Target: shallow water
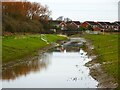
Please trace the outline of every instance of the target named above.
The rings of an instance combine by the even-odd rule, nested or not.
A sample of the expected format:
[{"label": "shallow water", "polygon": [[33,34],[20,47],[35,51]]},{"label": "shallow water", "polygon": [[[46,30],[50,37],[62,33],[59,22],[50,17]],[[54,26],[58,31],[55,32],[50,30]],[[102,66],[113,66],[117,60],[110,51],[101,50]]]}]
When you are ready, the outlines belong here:
[{"label": "shallow water", "polygon": [[65,50],[60,52],[52,51],[54,52],[48,52],[44,53],[42,57],[39,58],[34,60],[28,61],[21,63],[20,64],[5,70],[2,74],[3,76],[1,81],[0,82],[2,82],[3,88],[97,88],[98,82],[91,77],[89,73],[90,72],[89,68],[85,66],[86,63],[92,60],[86,55],[83,54],[85,53],[84,50],[82,56],[80,52],[68,52]]}]

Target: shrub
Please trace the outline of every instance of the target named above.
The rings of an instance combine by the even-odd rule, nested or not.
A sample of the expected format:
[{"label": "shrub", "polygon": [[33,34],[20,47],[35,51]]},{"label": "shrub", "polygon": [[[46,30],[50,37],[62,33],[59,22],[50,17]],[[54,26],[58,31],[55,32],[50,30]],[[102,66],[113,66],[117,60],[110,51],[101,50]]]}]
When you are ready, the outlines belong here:
[{"label": "shrub", "polygon": [[15,19],[8,16],[4,16],[3,19],[3,32],[6,32],[17,33],[15,32],[20,33],[18,32],[25,33],[27,32],[32,33],[43,33],[45,30],[44,31],[43,26],[39,21],[35,20],[28,20],[24,21],[26,20]]}]

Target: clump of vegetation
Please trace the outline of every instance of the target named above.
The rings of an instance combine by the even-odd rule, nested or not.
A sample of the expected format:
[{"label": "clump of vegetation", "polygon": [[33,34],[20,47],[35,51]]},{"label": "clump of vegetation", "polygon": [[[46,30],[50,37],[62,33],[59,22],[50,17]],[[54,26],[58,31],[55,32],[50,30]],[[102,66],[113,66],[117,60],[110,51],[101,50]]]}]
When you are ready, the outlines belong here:
[{"label": "clump of vegetation", "polygon": [[80,25],[80,29],[79,27],[80,31],[85,31],[87,29],[85,28],[81,26]]},{"label": "clump of vegetation", "polygon": [[42,22],[46,22],[50,19],[49,18],[51,12],[48,8],[47,6],[44,6],[39,3],[33,2],[24,2],[26,1],[22,2],[23,1],[17,2],[18,1],[14,2],[2,2],[2,25],[3,25],[2,29],[3,31],[3,35],[7,33],[5,32],[16,33],[27,33],[25,32],[30,33],[28,32],[33,33],[44,33],[46,32],[46,28],[48,30],[50,29],[47,28],[44,27],[47,26],[48,23],[44,23]]}]

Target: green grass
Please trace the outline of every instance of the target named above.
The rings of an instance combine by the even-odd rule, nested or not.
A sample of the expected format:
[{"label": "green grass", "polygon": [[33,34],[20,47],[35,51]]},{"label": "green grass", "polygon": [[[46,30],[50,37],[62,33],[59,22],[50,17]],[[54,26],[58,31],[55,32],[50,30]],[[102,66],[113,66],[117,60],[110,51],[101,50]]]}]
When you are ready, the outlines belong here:
[{"label": "green grass", "polygon": [[[2,44],[2,62],[4,63],[8,63],[6,62],[12,61],[25,57],[25,56],[33,54],[38,50],[46,46],[48,46],[48,44],[42,40],[41,39],[41,35],[37,34],[39,35],[19,35],[13,36],[15,35],[11,36],[5,36],[1,39],[3,39]],[[62,37],[57,35],[47,34],[49,35],[45,35],[47,40],[48,40],[49,43],[56,42],[56,41],[65,39],[65,37]]]},{"label": "green grass", "polygon": [[[85,34],[85,38],[90,39],[93,43],[94,47],[95,45],[95,50],[98,55],[99,55],[98,60],[98,62],[102,64],[102,66],[108,74],[114,76],[117,81],[118,75],[118,48],[119,50],[118,45],[118,36],[117,34],[113,34],[97,35],[91,35],[87,34],[86,36]],[[106,64],[103,64],[103,62],[106,62]]]}]

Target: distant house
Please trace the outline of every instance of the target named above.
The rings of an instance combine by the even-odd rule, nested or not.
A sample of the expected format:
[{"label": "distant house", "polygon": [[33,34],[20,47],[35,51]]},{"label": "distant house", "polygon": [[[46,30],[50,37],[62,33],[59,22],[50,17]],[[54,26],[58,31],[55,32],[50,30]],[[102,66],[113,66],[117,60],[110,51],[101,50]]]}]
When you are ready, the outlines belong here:
[{"label": "distant house", "polygon": [[112,22],[114,23],[108,22],[104,22],[106,23],[106,27],[107,27],[106,31],[110,32],[119,31],[120,29],[120,22]]},{"label": "distant house", "polygon": [[81,26],[85,28],[90,29],[88,27],[90,26],[93,30],[94,31],[100,31],[101,30],[98,24],[99,23],[97,23],[93,21],[87,21],[81,24]]},{"label": "distant house", "polygon": [[116,22],[113,22],[111,26],[111,27],[112,30],[110,31],[117,32],[119,31],[119,27],[120,27]]},{"label": "distant house", "polygon": [[112,30],[113,32],[114,24],[109,22],[105,22],[106,26],[106,31],[111,32]]},{"label": "distant house", "polygon": [[52,26],[59,27],[59,26],[62,21],[52,20],[54,21],[51,21]]},{"label": "distant house", "polygon": [[81,23],[78,21],[67,21],[69,22],[65,22],[65,29],[63,30],[61,30],[63,34],[65,34],[69,35],[81,33],[81,31],[79,29]]},{"label": "distant house", "polygon": [[61,30],[66,30],[66,23],[63,21],[60,23],[59,23],[58,27],[59,26]]},{"label": "distant house", "polygon": [[74,21],[71,23],[74,23],[79,29],[81,24],[79,21],[78,21]]},{"label": "distant house", "polygon": [[106,32],[111,32],[118,31],[118,27],[119,28],[117,24],[117,21],[116,23],[114,22],[115,23],[107,22],[96,22],[99,24],[99,28],[100,26],[102,33],[103,31]]},{"label": "distant house", "polygon": [[57,33],[55,32],[57,32],[59,28],[59,23],[60,25],[61,21],[51,20],[49,21],[50,25],[50,31]]},{"label": "distant house", "polygon": [[87,28],[89,25],[89,23],[85,22],[84,21],[81,25],[81,27]]},{"label": "distant house", "polygon": [[56,33],[60,33],[62,31],[60,30],[65,30],[66,28],[66,23],[64,21],[52,20],[51,22],[50,20],[51,29],[49,30],[56,32]]},{"label": "distant house", "polygon": [[79,29],[80,25],[80,22],[78,21],[68,21],[70,22],[66,22],[66,25],[68,26],[66,26],[68,30],[75,30]]},{"label": "distant house", "polygon": [[51,31],[53,31],[59,33],[72,33],[70,34],[75,33],[80,33],[80,27],[81,27],[85,28],[83,29],[86,30],[91,33],[98,34],[100,31],[105,32],[118,32],[119,31],[120,33],[120,22],[118,21],[112,23],[110,22],[98,22],[90,21],[86,21],[82,23],[81,23],[78,21],[69,21],[67,22],[63,21],[59,21],[53,20],[52,22],[51,20],[51,24],[52,26]]},{"label": "distant house", "polygon": [[115,25],[115,29],[119,31],[120,33],[120,22],[116,21],[118,22],[113,22],[117,25]]},{"label": "distant house", "polygon": [[101,30],[101,31],[105,31],[107,28],[107,26],[105,22],[97,22]]}]

